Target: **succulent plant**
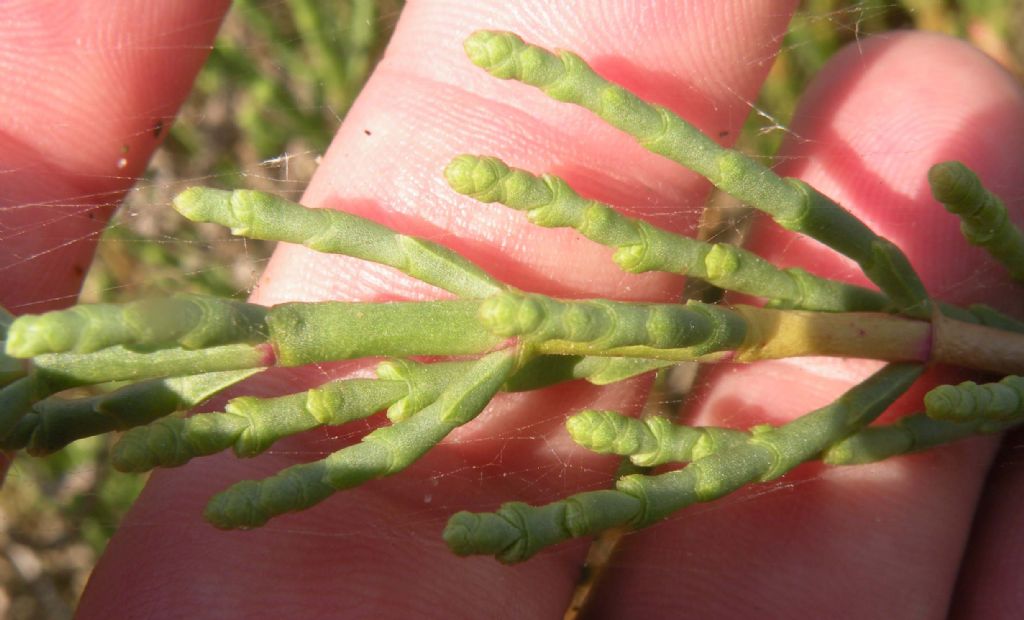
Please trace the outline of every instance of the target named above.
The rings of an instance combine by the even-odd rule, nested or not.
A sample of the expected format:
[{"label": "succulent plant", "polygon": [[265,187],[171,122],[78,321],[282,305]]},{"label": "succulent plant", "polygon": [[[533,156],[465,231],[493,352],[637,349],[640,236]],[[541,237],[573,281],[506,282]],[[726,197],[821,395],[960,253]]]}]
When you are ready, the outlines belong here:
[{"label": "succulent plant", "polygon": [[[493,156],[455,154],[443,175],[454,192],[524,212],[535,226],[570,229],[614,250],[613,262],[629,273],[664,272],[683,275],[764,300],[763,304],[646,303],[599,299],[560,299],[511,287],[444,244],[402,234],[361,217],[329,209],[310,209],[258,191],[192,188],[177,196],[173,206],[189,220],[219,223],[246,238],[285,241],[383,264],[452,294],[448,299],[414,302],[327,302],[260,305],[195,295],[85,306],[3,320],[5,348],[0,433],[3,447],[44,455],[84,436],[126,430],[114,452],[114,466],[130,472],[177,465],[231,448],[240,458],[261,454],[278,440],[313,428],[339,425],[387,410],[389,422],[326,458],[290,467],[267,479],[240,482],[210,500],[205,518],[221,528],[251,528],[285,512],[307,509],[338,491],[402,471],[456,429],[477,417],[499,391],[527,391],[577,379],[603,386],[687,360],[741,362],[812,355],[879,359],[889,364],[830,404],[787,423],[746,429],[685,426],[663,417],[636,419],[611,411],[583,410],[565,421],[573,440],[592,451],[622,455],[641,468],[680,463],[682,467],[623,475],[612,489],[588,491],[540,507],[512,501],[492,513],[455,513],[443,535],[456,554],[492,554],[504,562],[522,562],[550,544],[616,527],[639,528],[659,521],[690,504],[714,500],[752,483],[776,479],[802,463],[819,459],[830,465],[861,464],[1013,427],[1024,419],[1024,324],[985,306],[957,307],[932,300],[901,249],[804,181],[779,176],[756,160],[721,146],[683,119],[602,78],[574,53],[551,53],[506,32],[479,31],[464,42],[470,60],[496,77],[533,85],[554,99],[583,107],[637,140],[643,147],[688,168],[786,228],[824,244],[855,261],[877,291],[778,266],[739,246],[693,240],[579,195],[562,178],[514,169]],[[999,200],[960,162],[942,162],[928,176],[935,198],[961,219],[965,237],[984,248],[1018,280],[1024,277],[1024,239]],[[303,392],[270,398],[235,396],[221,412],[174,416],[268,367],[383,357],[374,377],[338,379]],[[934,362],[1005,375],[999,383],[944,385],[927,392],[922,412],[885,425],[868,426]],[[61,396],[62,391],[92,384],[112,389],[86,398]]]}]

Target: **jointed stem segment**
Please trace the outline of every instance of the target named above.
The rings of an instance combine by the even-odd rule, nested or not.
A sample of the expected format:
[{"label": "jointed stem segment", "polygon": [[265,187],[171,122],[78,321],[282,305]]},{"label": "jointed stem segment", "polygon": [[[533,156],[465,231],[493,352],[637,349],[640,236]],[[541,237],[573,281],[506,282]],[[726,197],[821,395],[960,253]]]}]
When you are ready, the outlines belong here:
[{"label": "jointed stem segment", "polygon": [[926,318],[930,310],[927,293],[902,251],[890,242],[878,236],[854,216],[803,182],[795,179],[780,177],[766,167],[736,151],[723,148],[696,128],[664,107],[649,104],[624,89],[601,78],[577,55],[562,50],[557,56],[539,47],[527,44],[515,34],[504,32],[478,31],[465,41],[466,52],[473,62],[496,77],[517,80],[538,88],[556,100],[577,104],[595,113],[607,122],[635,138],[647,150],[666,157],[703,176],[723,191],[768,214],[781,226],[816,239],[856,261],[868,277],[904,312]]},{"label": "jointed stem segment", "polygon": [[488,514],[458,513],[451,518],[444,534],[449,546],[458,554],[495,554],[500,561],[512,563],[525,560],[541,549],[569,538],[591,535],[608,528],[625,525],[638,527],[658,521],[689,504],[717,499],[751,482],[772,480],[858,430],[882,413],[922,373],[919,365],[895,364],[886,367],[827,406],[782,426],[753,434],[746,439],[693,461],[684,469],[656,476],[632,475],[620,479],[614,491],[585,492],[545,506],[533,507],[520,503],[505,504],[498,512]]},{"label": "jointed stem segment", "polygon": [[454,159],[444,172],[452,189],[483,202],[496,202],[527,213],[531,222],[540,226],[573,228],[591,240],[617,249],[613,260],[627,272],[661,271],[701,278],[720,288],[766,298],[773,306],[822,311],[880,311],[889,303],[884,295],[860,287],[818,277],[798,268],[781,269],[750,252],[729,244],[704,242],[668,232],[642,221],[621,215],[609,205],[580,197],[561,179],[553,175],[537,177],[522,170],[510,168],[498,159],[463,155]]},{"label": "jointed stem segment", "polygon": [[504,340],[485,329],[477,319],[481,301],[460,299],[444,301],[376,303],[293,303],[276,306],[268,313],[267,322],[278,363],[285,366],[295,366],[330,360],[342,360],[369,356],[464,355],[479,354],[496,348]]},{"label": "jointed stem segment", "polygon": [[1024,377],[1013,375],[1003,378],[1000,382],[979,385],[971,381],[964,382],[956,386],[948,385],[941,386],[928,393],[924,400],[927,413],[931,418],[959,422],[970,422],[976,420],[998,425],[1002,423],[1021,419],[1024,415]]},{"label": "jointed stem segment", "polygon": [[78,439],[144,425],[173,412],[191,409],[211,396],[255,374],[260,369],[247,369],[150,380],[129,385],[113,392],[80,399],[47,398],[35,404],[0,445],[4,449],[10,450],[24,448],[32,455],[45,455],[59,450]]},{"label": "jointed stem segment", "polygon": [[[863,464],[930,448],[974,435],[1001,432],[1024,422],[1024,380],[1011,375],[998,383],[979,385],[969,381],[956,386],[943,385],[932,390],[924,397],[928,412],[907,416],[892,424],[866,428],[827,448],[820,457],[829,465]],[[693,427],[675,423],[662,416],[635,419],[615,412],[588,410],[570,417],[565,425],[576,442],[593,451],[627,456],[634,465],[649,467],[669,463],[683,463],[698,460],[713,453],[739,444],[772,427],[756,427],[750,431],[715,427]]]},{"label": "jointed stem segment", "polygon": [[984,248],[1010,271],[1011,276],[1018,281],[1024,281],[1024,233],[1010,221],[1007,210],[999,198],[984,188],[976,175],[960,162],[937,163],[929,172],[929,181],[935,198],[950,211],[961,218],[961,230],[969,241]]},{"label": "jointed stem segment", "polygon": [[118,381],[135,381],[153,378],[182,376],[200,373],[261,368],[272,365],[274,361],[273,352],[265,345],[232,344],[197,350],[186,350],[179,348],[164,349],[150,353],[139,353],[117,346],[82,355],[63,353],[46,354],[33,357],[33,374],[34,396],[36,400],[69,388]]},{"label": "jointed stem segment", "polygon": [[174,200],[174,207],[183,215],[193,221],[217,223],[231,228],[234,234],[251,238],[297,243],[321,252],[342,254],[390,266],[418,279],[463,297],[485,297],[505,288],[473,263],[451,250],[432,242],[404,235],[366,219],[340,211],[325,209],[310,209],[266,193],[244,190],[230,192],[194,186],[181,194]]},{"label": "jointed stem segment", "polygon": [[185,418],[169,418],[126,433],[115,447],[113,455],[114,466],[123,471],[144,471],[157,467],[181,466],[193,458],[217,453],[232,446],[237,456],[250,457],[263,452],[279,439],[324,425],[338,425],[368,416],[396,402],[405,395],[405,386],[396,381],[378,381],[370,379],[353,379],[331,382],[303,393],[267,399],[240,397],[229,402],[224,412],[204,413]]},{"label": "jointed stem segment", "polygon": [[35,382],[33,377],[21,377],[0,389],[0,440],[6,441],[9,434],[13,432],[24,416],[28,414],[34,402],[38,399],[35,395]]},{"label": "jointed stem segment", "polygon": [[218,453],[230,447],[239,457],[251,457],[262,453],[277,441],[324,425],[340,425],[370,416],[389,407],[389,417],[395,422],[405,419],[437,400],[444,388],[472,366],[472,362],[455,362],[422,364],[395,359],[380,365],[377,372],[379,379],[347,379],[333,381],[304,392],[272,398],[240,397],[230,401],[223,412],[203,413],[187,418],[170,418],[126,433],[114,448],[113,459],[115,467],[123,471],[144,471],[157,467],[177,467],[196,457]]},{"label": "jointed stem segment", "polygon": [[877,462],[891,457],[930,449],[963,439],[983,434],[999,433],[1020,424],[1024,419],[1019,418],[1003,423],[990,422],[982,417],[956,422],[935,419],[922,412],[907,416],[892,424],[866,428],[854,435],[829,447],[821,456],[823,462],[829,465],[853,465]]},{"label": "jointed stem segment", "polygon": [[479,315],[481,323],[492,332],[505,337],[519,336],[528,341],[548,344],[540,349],[552,353],[558,345],[550,341],[564,341],[568,343],[585,343],[589,351],[598,355],[605,351],[637,346],[658,349],[686,349],[689,356],[698,357],[709,353],[736,349],[746,337],[746,323],[740,315],[719,307],[695,302],[687,305],[671,304],[639,304],[599,300],[573,301],[557,300],[547,296],[507,292],[487,299],[480,306]]},{"label": "jointed stem segment", "polygon": [[205,513],[207,519],[221,528],[253,527],[264,523],[273,516],[310,505],[327,497],[331,490],[340,490],[352,487],[371,479],[391,475],[405,469],[457,427],[470,421],[485,407],[514,369],[514,351],[500,351],[483,357],[447,387],[436,401],[421,411],[398,423],[380,428],[365,436],[360,443],[337,452],[316,464],[294,466],[264,481],[240,483],[213,498]]},{"label": "jointed stem segment", "polygon": [[181,295],[166,299],[146,300],[121,305],[107,304],[79,305],[67,310],[24,316],[13,323],[7,334],[6,349],[8,356],[27,358],[45,353],[90,353],[117,345],[144,351],[177,345],[185,349],[199,349],[222,344],[260,342],[266,340],[266,329],[263,323],[267,311],[265,307],[216,297]]},{"label": "jointed stem segment", "polygon": [[601,454],[616,454],[629,457],[633,464],[642,467],[651,467],[667,463],[682,463],[698,460],[716,451],[748,440],[750,435],[746,432],[732,429],[707,427],[694,427],[676,424],[662,416],[652,416],[641,419],[633,418],[611,411],[586,410],[570,417],[565,424],[574,441],[588,449]]}]

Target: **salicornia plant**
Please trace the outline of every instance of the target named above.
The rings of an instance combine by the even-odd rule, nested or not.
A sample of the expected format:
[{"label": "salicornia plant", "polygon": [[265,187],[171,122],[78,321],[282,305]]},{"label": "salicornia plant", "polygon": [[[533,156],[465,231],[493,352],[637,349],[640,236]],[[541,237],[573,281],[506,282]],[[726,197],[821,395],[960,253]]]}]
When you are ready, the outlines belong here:
[{"label": "salicornia plant", "polygon": [[[849,285],[794,268],[784,269],[736,245],[700,241],[666,231],[580,195],[559,177],[514,169],[492,156],[455,154],[443,174],[454,192],[521,211],[537,226],[568,228],[614,250],[614,261],[627,273],[666,272],[701,279],[723,289],[763,299],[765,306],[623,302],[607,299],[559,299],[512,288],[442,244],[404,235],[355,215],[327,209],[311,210],[265,193],[192,188],[177,196],[173,206],[190,221],[218,223],[247,238],[284,241],[384,264],[453,294],[443,301],[375,303],[288,303],[272,307],[199,296],[181,296],[115,305],[97,304],[1,321],[6,354],[0,362],[0,436],[3,448],[46,454],[85,436],[126,429],[112,456],[116,467],[130,472],[177,465],[231,448],[240,458],[261,454],[280,439],[321,426],[345,424],[387,409],[388,423],[322,460],[292,466],[267,479],[237,483],[210,500],[205,517],[219,528],[258,527],[279,514],[311,507],[338,491],[400,472],[458,428],[474,419],[500,391],[526,391],[576,379],[606,385],[684,361],[748,361],[814,355],[878,359],[889,364],[833,402],[783,425],[743,429],[683,426],[661,416],[635,419],[613,411],[584,410],[565,421],[573,440],[592,451],[622,455],[640,467],[681,464],[667,473],[634,473],[621,477],[611,489],[584,492],[541,507],[511,501],[492,513],[455,513],[443,535],[457,554],[492,554],[505,563],[523,561],[549,545],[612,528],[648,526],[689,505],[719,498],[748,484],[771,480],[812,459],[835,465],[866,463],[980,434],[1000,432],[1024,421],[1024,324],[984,306],[955,307],[931,299],[902,250],[805,182],[783,177],[736,151],[721,147],[682,118],[602,79],[576,54],[547,52],[509,33],[480,31],[464,42],[470,60],[496,77],[524,82],[557,99],[588,109],[650,150],[702,175],[723,191],[765,213],[786,229],[811,237],[853,260],[878,289]],[[934,165],[928,177],[936,199],[961,218],[965,237],[984,248],[1018,280],[1024,278],[1024,238],[1000,202],[961,163],[947,162]],[[383,356],[374,377],[335,380],[307,391],[271,398],[235,397],[219,412],[175,416],[266,367]],[[939,386],[925,395],[922,412],[886,425],[868,426],[914,383],[926,365],[937,361],[1006,376],[996,383]],[[101,394],[76,398],[60,394],[73,387],[103,386]]]}]

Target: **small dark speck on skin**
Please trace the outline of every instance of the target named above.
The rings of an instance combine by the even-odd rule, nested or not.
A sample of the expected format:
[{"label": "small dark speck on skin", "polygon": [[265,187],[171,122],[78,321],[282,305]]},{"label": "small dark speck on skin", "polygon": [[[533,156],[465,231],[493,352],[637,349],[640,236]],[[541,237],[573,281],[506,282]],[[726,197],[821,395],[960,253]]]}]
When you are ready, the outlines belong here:
[{"label": "small dark speck on skin", "polygon": [[368,129],[364,129],[363,131],[365,135],[370,136],[372,135],[372,132]]},{"label": "small dark speck on skin", "polygon": [[121,148],[121,152],[122,154],[126,154],[130,151],[130,146],[127,144],[123,144]]},{"label": "small dark speck on skin", "polygon": [[718,132],[718,137],[723,138],[729,135],[730,134],[730,130],[722,130]]},{"label": "small dark speck on skin", "polygon": [[164,127],[164,123],[162,119],[156,119],[153,124],[152,134],[154,138],[159,138],[162,132]]},{"label": "small dark speck on skin", "polygon": [[72,266],[73,274],[77,277],[81,277],[85,275],[85,270],[83,266],[76,264]]}]

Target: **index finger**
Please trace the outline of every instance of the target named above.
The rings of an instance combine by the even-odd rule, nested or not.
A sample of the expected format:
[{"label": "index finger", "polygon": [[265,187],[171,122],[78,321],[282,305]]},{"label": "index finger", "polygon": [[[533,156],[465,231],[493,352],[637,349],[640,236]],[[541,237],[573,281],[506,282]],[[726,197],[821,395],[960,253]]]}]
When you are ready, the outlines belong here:
[{"label": "index finger", "polygon": [[152,151],[161,143],[207,54],[228,2],[192,1],[184,2],[5,2],[0,43],[0,70],[6,86],[0,90],[0,268],[0,304],[17,314],[64,306],[73,303],[106,219],[147,164]]}]

